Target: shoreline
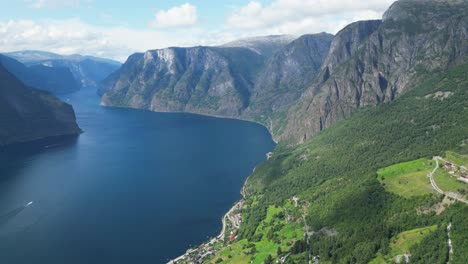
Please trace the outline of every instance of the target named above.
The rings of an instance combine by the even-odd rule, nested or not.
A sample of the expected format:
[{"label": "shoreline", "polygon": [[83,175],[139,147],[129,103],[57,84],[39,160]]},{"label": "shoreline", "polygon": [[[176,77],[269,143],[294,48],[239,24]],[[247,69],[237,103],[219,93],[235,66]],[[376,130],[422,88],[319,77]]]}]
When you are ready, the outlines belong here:
[{"label": "shoreline", "polygon": [[[228,227],[227,220],[232,212],[241,206],[244,201],[245,197],[245,186],[250,176],[250,174],[246,179],[240,191],[242,198],[233,204],[233,206],[223,215],[221,219],[222,223],[222,228],[220,232],[217,236],[210,238],[209,240],[198,245],[194,248],[190,248],[185,252],[179,256],[175,258],[168,261],[167,264],[174,264],[184,260],[192,253],[193,253],[208,245],[212,245],[218,242],[224,241],[225,233]],[[270,127],[257,121],[247,119],[239,117],[229,117],[212,114],[204,113],[200,113],[188,111],[158,111],[147,109],[129,106],[120,106],[108,105],[102,101],[102,96],[99,104],[101,107],[112,108],[129,109],[149,112],[169,114],[186,114],[200,116],[205,117],[226,119],[252,123],[259,125],[263,127],[267,130],[271,140],[275,143],[275,146],[278,145],[278,139],[275,138]],[[274,148],[273,150],[265,154],[266,158],[265,161],[269,159],[273,153]],[[255,166],[252,172],[254,174],[256,168]],[[236,228],[238,229],[240,228],[240,223],[238,223],[239,227]]]},{"label": "shoreline", "polygon": [[244,118],[236,117],[230,117],[212,114],[204,113],[181,111],[156,111],[148,109],[141,108],[129,106],[118,106],[108,105],[102,102],[102,99],[99,105],[99,106],[107,108],[111,108],[128,109],[137,110],[156,113],[177,114],[185,114],[196,115],[206,117],[225,119],[230,120],[234,120],[252,123],[259,125],[263,127],[267,130],[270,135],[271,139],[275,144],[276,145],[278,145],[279,141],[279,140],[275,138],[274,134],[272,133],[272,129],[270,128],[265,124],[260,123],[260,122]]},{"label": "shoreline", "polygon": [[[237,209],[240,209],[244,201],[245,195],[245,185],[247,182],[248,178],[247,178],[240,192],[242,196],[242,198],[236,202],[234,204],[228,211],[228,212],[223,215],[222,220],[222,228],[220,232],[217,236],[213,237],[207,241],[200,244],[194,248],[189,248],[186,252],[179,256],[167,262],[167,264],[175,264],[187,258],[187,256],[196,251],[204,246],[214,244],[218,242],[224,241],[225,232],[226,232],[228,225],[226,220],[233,211]],[[240,224],[239,226],[237,229],[240,229]]]}]

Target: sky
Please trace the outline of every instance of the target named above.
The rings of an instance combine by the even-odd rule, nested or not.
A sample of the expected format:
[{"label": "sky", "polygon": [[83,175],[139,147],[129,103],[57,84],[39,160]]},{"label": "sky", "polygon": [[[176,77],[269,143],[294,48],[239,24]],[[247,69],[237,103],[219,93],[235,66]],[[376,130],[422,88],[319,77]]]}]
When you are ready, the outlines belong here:
[{"label": "sky", "polygon": [[135,52],[142,52],[148,50],[176,46],[219,45],[236,39],[255,36],[287,34],[299,36],[305,34],[326,32],[334,34],[348,24],[357,20],[379,19],[394,0],[180,0],[135,0],[131,1],[107,0],[0,0],[2,10],[0,20],[0,52],[24,50],[41,50],[64,54],[74,54],[91,55],[114,59],[124,62],[128,56]]}]

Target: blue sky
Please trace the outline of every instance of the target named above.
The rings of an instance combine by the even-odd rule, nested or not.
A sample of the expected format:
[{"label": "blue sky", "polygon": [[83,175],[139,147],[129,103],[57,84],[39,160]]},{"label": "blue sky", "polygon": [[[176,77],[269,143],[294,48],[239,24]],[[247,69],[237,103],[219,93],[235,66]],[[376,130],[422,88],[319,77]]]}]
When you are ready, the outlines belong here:
[{"label": "blue sky", "polygon": [[77,53],[101,56],[124,61],[131,53],[141,51],[172,46],[217,45],[240,38],[263,35],[282,34],[300,35],[310,33],[324,32],[335,33],[346,25],[357,20],[378,19],[394,0],[239,0],[171,0],[167,1],[155,0],[122,1],[94,0],[0,0],[5,2],[2,6],[2,15],[0,19],[0,32],[1,52],[30,49],[43,50],[65,54]]},{"label": "blue sky", "polygon": [[[17,19],[31,19],[35,20],[44,19],[54,19],[59,20],[74,17],[80,17],[82,20],[95,25],[126,25],[132,27],[148,27],[148,22],[153,19],[155,13],[160,10],[167,10],[173,7],[189,3],[197,7],[201,20],[206,26],[215,25],[223,22],[224,15],[223,13],[229,9],[230,5],[239,7],[249,2],[245,0],[221,1],[197,0],[199,1],[175,0],[170,1],[152,0],[120,1],[99,0],[87,1],[39,1],[17,0],[15,1],[9,1],[8,4],[2,5],[2,20]],[[34,8],[36,3],[46,3],[43,7],[39,7]],[[260,1],[267,4],[270,1]]]}]

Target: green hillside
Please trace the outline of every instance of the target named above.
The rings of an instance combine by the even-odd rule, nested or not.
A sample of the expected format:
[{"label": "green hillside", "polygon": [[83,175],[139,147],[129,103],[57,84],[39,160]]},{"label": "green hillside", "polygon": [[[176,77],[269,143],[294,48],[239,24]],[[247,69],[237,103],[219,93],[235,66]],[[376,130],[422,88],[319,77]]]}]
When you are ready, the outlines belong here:
[{"label": "green hillside", "polygon": [[[322,132],[306,143],[295,147],[283,143],[278,146],[271,159],[258,166],[246,185],[246,205],[243,211],[244,221],[239,232],[241,240],[229,246],[234,249],[241,243],[255,243],[256,251],[244,251],[245,259],[252,259],[269,254],[275,259],[278,255],[275,249],[280,245],[282,254],[293,253],[286,259],[286,263],[302,263],[307,260],[309,250],[312,256],[319,255],[322,263],[367,263],[380,255],[388,255],[392,250],[392,239],[408,231],[435,225],[442,229],[449,222],[458,219],[457,230],[452,230],[454,248],[467,246],[468,238],[463,231],[468,229],[468,222],[459,220],[468,218],[468,206],[457,202],[439,215],[426,209],[441,201],[441,196],[425,189],[414,195],[402,195],[389,190],[379,183],[377,172],[384,172],[386,180],[392,177],[391,171],[378,170],[395,164],[444,154],[448,150],[454,150],[458,153],[467,153],[466,143],[468,132],[468,77],[468,63],[443,73],[434,75],[395,101],[375,107],[363,108],[350,118]],[[305,229],[305,224],[316,233],[311,233],[309,246],[299,247],[305,240],[296,236],[288,238],[281,234],[285,227]],[[298,221],[288,222],[271,219],[271,206],[281,208],[282,214]],[[441,259],[443,255],[433,256],[430,252],[424,255],[416,245],[408,245],[413,247],[419,261]],[[454,250],[453,263],[463,263],[468,257],[465,250]],[[287,204],[294,195],[300,198],[300,207],[289,213]],[[403,169],[410,168],[409,172],[414,170],[426,172],[430,165],[422,163],[415,167],[404,164]],[[213,259],[227,263],[236,263],[235,256],[218,258],[216,255]],[[449,96],[442,98],[436,96],[436,92],[451,92]],[[446,238],[440,238],[437,247],[448,251],[442,242]],[[429,237],[439,237],[445,233],[429,232]],[[269,225],[270,235],[262,227],[266,221]],[[427,188],[416,184],[410,184],[410,188]],[[257,245],[272,243],[277,246],[261,247]],[[298,215],[302,214],[307,222],[302,224]],[[402,171],[402,164],[397,166]]]}]

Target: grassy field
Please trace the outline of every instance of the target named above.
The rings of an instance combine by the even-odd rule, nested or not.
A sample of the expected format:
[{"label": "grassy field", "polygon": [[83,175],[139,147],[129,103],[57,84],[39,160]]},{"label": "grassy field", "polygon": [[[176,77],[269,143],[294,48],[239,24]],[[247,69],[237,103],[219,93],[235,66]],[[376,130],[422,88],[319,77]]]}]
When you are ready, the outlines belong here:
[{"label": "grassy field", "polygon": [[431,232],[436,230],[438,226],[434,225],[432,226],[424,227],[422,228],[414,229],[400,233],[395,237],[391,239],[390,246],[390,253],[384,256],[380,253],[378,253],[376,258],[371,261],[370,264],[378,264],[391,263],[391,260],[395,260],[396,255],[402,255],[409,252],[409,250],[412,246],[421,242],[423,238]]},{"label": "grassy field", "polygon": [[377,171],[378,179],[385,187],[385,189],[389,191],[407,198],[414,196],[422,195],[430,193],[433,193],[427,174],[432,170],[434,166],[433,161],[425,159],[419,159],[413,161],[396,164],[385,168],[380,169]]},{"label": "grassy field", "polygon": [[441,168],[436,171],[434,175],[434,179],[439,188],[445,191],[460,193],[464,194],[468,193],[468,183],[463,182],[457,179],[459,177],[451,175],[450,175],[446,169],[445,168]]},{"label": "grassy field", "polygon": [[[267,210],[267,217],[261,222],[256,231],[256,234],[260,237],[260,241],[249,243],[245,239],[236,241],[221,251],[212,259],[211,263],[215,263],[217,260],[222,259],[222,263],[248,263],[261,264],[264,262],[268,255],[272,255],[272,257],[277,258],[277,251],[279,246],[286,253],[292,245],[286,241],[294,241],[303,237],[304,233],[302,225],[296,224],[287,224],[284,213],[291,214],[301,208],[296,208],[291,201],[287,201],[283,207],[270,206]],[[273,226],[281,226],[281,228],[277,230],[272,230]],[[267,237],[269,233],[273,233],[272,238]]]},{"label": "grassy field", "polygon": [[467,168],[468,168],[468,155],[464,155],[449,151],[447,151],[446,154],[446,159],[458,165],[459,166],[463,166]]},{"label": "grassy field", "polygon": [[427,227],[415,229],[403,232],[397,235],[395,239],[391,241],[390,248],[391,246],[391,256],[395,256],[409,252],[410,247],[418,243],[430,232],[436,230],[437,225]]}]

